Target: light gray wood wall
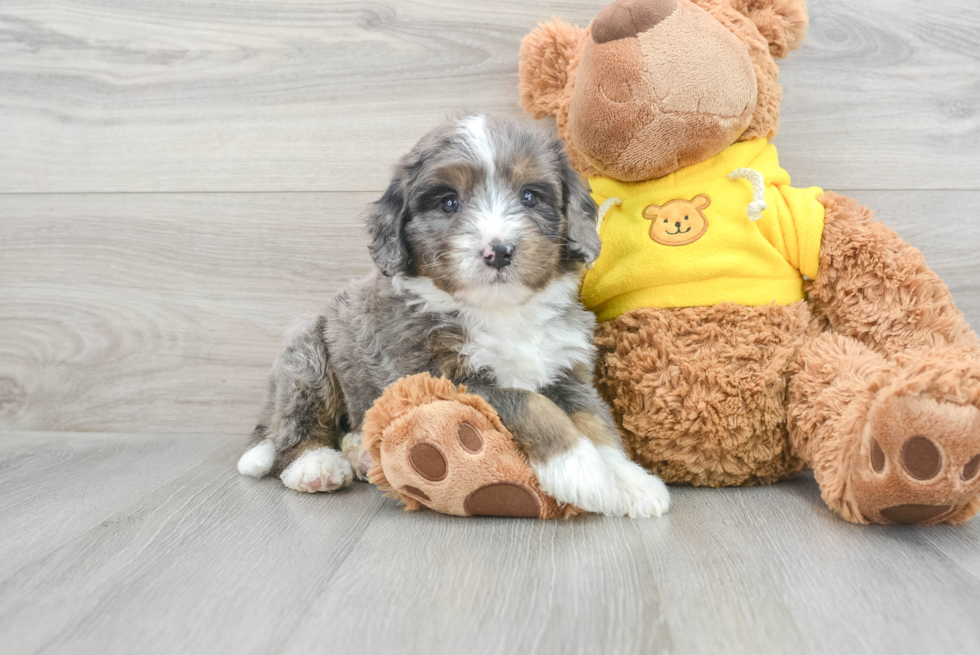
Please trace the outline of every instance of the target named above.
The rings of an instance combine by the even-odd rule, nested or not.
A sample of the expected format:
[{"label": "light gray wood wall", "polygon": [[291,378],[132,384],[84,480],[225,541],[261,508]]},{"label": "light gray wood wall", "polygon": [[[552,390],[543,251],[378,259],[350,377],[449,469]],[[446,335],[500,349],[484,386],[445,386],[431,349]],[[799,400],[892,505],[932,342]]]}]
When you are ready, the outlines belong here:
[{"label": "light gray wood wall", "polygon": [[[448,113],[477,110],[520,117],[515,88],[518,41],[536,22],[554,15],[585,25],[604,1],[346,0],[0,0],[0,649],[5,653],[548,653],[951,653],[980,651],[980,518],[961,528],[892,528],[848,525],[827,510],[809,476],[756,489],[674,489],[671,514],[649,522],[586,517],[570,522],[459,519],[429,513],[407,514],[365,484],[337,494],[306,496],[237,476],[233,465],[255,415],[283,329],[294,317],[319,310],[343,282],[370,269],[359,215],[381,193],[393,160]],[[980,4],[975,0],[810,0],[811,36],[781,67],[785,94],[779,145],[782,161],[799,186],[816,184],[855,196],[924,252],[974,325],[980,326]]]},{"label": "light gray wood wall", "polygon": [[[521,117],[515,88],[519,40],[536,22],[555,15],[584,25],[604,2],[457,1],[352,3],[315,0],[158,3],[145,0],[70,1],[6,0],[0,7],[0,237],[0,427],[28,430],[247,432],[283,329],[294,316],[315,311],[349,278],[369,270],[360,212],[383,188],[394,159],[448,113],[475,110]],[[976,282],[980,188],[980,6],[973,0],[946,0],[942,3],[824,0],[811,2],[812,27],[805,45],[781,66],[785,98],[778,144],[784,164],[800,185],[817,184],[856,196],[925,252],[973,323],[980,324],[980,285]]]}]

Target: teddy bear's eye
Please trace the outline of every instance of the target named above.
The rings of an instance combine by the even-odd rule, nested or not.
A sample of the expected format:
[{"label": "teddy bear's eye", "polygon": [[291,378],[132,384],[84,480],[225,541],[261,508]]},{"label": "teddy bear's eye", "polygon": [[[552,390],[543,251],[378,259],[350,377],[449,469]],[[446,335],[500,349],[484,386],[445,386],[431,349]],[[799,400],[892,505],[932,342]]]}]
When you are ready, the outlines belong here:
[{"label": "teddy bear's eye", "polygon": [[666,218],[663,222],[666,224],[668,223],[668,221]]},{"label": "teddy bear's eye", "polygon": [[689,218],[690,217],[686,216],[685,215],[684,220],[689,220]]}]

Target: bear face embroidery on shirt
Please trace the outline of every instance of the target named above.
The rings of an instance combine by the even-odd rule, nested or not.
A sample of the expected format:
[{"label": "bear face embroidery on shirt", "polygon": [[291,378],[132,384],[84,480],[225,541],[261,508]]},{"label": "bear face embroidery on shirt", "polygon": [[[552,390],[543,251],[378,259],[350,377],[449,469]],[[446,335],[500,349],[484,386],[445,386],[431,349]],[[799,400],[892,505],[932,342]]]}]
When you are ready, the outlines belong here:
[{"label": "bear face embroidery on shirt", "polygon": [[652,221],[649,233],[650,238],[657,243],[667,246],[681,246],[693,243],[704,235],[708,227],[708,221],[702,211],[712,203],[710,197],[705,194],[699,194],[689,201],[678,199],[672,200],[662,205],[651,204],[642,211],[643,218]]}]

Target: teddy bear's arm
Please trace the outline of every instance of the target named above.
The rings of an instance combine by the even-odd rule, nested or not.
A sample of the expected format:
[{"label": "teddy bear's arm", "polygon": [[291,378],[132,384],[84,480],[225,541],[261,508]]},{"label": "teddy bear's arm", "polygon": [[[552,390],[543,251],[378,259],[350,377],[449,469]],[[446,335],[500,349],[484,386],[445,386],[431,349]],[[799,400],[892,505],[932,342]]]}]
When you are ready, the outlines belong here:
[{"label": "teddy bear's arm", "polygon": [[941,278],[927,266],[922,254],[882,223],[874,221],[872,212],[851,199],[832,193],[827,193],[820,198],[826,210],[817,277],[807,287],[811,307],[816,315],[825,317],[834,332],[854,338],[887,358],[908,349],[953,345],[980,354],[977,337],[970,329]]}]

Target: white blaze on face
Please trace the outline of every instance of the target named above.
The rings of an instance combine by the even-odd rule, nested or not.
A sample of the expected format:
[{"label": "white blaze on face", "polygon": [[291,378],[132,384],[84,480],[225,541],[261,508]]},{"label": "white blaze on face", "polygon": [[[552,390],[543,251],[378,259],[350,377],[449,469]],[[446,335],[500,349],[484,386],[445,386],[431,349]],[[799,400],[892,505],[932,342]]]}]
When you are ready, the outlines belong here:
[{"label": "white blaze on face", "polygon": [[498,183],[496,176],[496,149],[484,116],[478,115],[467,118],[462,122],[460,136],[466,150],[483,171],[485,177],[473,191],[472,196],[464,200],[470,205],[466,209],[468,225],[466,230],[462,232],[456,244],[465,257],[462,268],[477,281],[488,272],[482,258],[494,243],[515,245],[520,236],[520,208],[506,182]]},{"label": "white blaze on face", "polygon": [[485,116],[477,115],[467,118],[463,123],[463,132],[464,140],[470,152],[485,168],[488,178],[492,178],[495,173],[495,149],[487,128]]}]

